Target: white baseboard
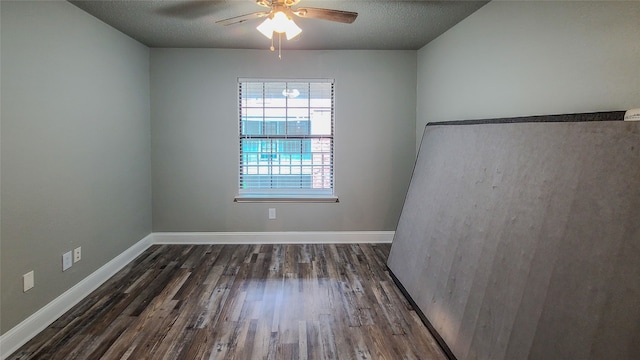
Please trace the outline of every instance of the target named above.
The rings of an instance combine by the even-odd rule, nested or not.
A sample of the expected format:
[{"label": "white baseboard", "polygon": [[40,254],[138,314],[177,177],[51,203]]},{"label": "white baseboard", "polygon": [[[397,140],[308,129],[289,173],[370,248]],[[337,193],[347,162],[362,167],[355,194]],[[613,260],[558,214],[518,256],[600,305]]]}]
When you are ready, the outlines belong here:
[{"label": "white baseboard", "polygon": [[394,231],[344,231],[308,232],[304,231],[302,232],[179,232],[175,233],[165,232],[161,232],[153,233],[153,243],[156,244],[303,244],[326,243],[391,243],[395,233]]},{"label": "white baseboard", "polygon": [[8,331],[0,337],[0,358],[5,359],[87,296],[133,260],[150,246],[152,245],[152,233],[132,246],[49,303],[20,323]]},{"label": "white baseboard", "polygon": [[392,243],[395,231],[328,231],[326,232],[184,232],[172,233],[166,232],[152,233],[85,278],[77,284],[14,327],[0,337],[0,359],[5,359],[96,289],[153,244],[278,244],[347,243]]}]

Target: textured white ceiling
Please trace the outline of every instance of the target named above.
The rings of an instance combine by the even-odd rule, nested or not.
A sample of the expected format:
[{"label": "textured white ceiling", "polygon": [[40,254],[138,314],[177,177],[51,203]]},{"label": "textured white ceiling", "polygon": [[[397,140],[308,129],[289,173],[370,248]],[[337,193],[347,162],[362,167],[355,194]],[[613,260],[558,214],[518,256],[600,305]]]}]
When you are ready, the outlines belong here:
[{"label": "textured white ceiling", "polygon": [[[251,0],[105,0],[69,0],[73,4],[149,47],[227,48],[262,49],[270,47],[271,43],[254,28],[262,21],[254,20],[245,23],[227,26],[217,25],[215,21],[231,17],[266,10]],[[484,5],[488,1],[396,1],[392,0],[332,1],[302,0],[296,7],[316,7],[358,12],[359,16],[353,24],[345,24],[316,19],[295,18],[296,23],[304,30],[300,37],[291,41],[283,40],[282,47],[286,49],[305,49],[314,50],[337,49],[368,49],[417,50]]]}]

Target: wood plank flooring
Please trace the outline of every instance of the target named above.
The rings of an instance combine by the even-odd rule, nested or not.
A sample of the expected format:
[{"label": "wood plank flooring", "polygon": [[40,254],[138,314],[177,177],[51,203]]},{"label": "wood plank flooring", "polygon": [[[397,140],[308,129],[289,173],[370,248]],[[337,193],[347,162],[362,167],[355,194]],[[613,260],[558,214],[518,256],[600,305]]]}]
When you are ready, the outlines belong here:
[{"label": "wood plank flooring", "polygon": [[444,354],[390,277],[385,266],[391,244],[316,244],[312,245],[154,245],[93,293],[12,355],[10,359],[446,359]]}]

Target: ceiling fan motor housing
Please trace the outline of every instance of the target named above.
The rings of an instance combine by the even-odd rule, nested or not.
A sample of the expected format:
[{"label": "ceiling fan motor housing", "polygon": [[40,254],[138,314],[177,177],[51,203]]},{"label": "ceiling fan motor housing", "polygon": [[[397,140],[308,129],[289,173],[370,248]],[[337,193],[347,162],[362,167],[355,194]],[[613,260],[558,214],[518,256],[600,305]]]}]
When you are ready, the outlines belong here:
[{"label": "ceiling fan motor housing", "polygon": [[270,8],[278,5],[283,6],[290,7],[296,5],[301,0],[256,0],[256,3],[261,6]]},{"label": "ceiling fan motor housing", "polygon": [[293,9],[290,7],[296,5],[302,0],[256,0],[256,4],[269,8],[269,11],[263,11],[233,17],[215,22],[224,26],[242,23],[251,20],[267,17],[272,20],[278,12],[285,14],[290,20],[294,17],[293,15],[304,18],[309,18],[320,19],[349,24],[354,22],[358,15],[356,12],[319,8],[301,8]]}]

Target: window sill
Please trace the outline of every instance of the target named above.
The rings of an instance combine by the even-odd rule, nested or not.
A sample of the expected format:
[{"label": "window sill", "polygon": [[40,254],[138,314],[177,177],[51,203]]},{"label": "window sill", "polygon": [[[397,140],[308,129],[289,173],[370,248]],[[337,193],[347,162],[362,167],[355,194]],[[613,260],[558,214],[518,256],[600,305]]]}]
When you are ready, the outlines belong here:
[{"label": "window sill", "polygon": [[234,198],[234,202],[241,203],[255,203],[259,202],[280,203],[338,203],[339,201],[338,196],[328,195],[238,195]]}]

